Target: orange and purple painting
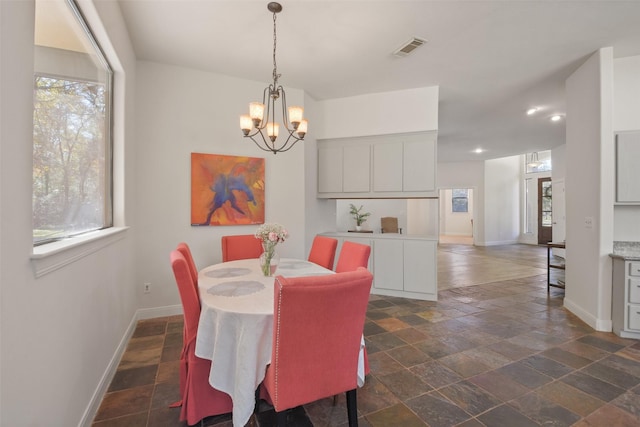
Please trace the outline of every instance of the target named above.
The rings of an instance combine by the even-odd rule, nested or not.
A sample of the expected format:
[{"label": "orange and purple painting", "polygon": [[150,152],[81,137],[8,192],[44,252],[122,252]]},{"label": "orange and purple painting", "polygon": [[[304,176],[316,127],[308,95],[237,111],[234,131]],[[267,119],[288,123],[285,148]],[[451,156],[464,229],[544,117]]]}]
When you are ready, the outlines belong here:
[{"label": "orange and purple painting", "polygon": [[205,226],[212,225],[233,225],[260,224],[264,223],[265,211],[265,203],[264,180],[265,173],[264,158],[258,158],[197,153],[191,153],[191,225]]}]

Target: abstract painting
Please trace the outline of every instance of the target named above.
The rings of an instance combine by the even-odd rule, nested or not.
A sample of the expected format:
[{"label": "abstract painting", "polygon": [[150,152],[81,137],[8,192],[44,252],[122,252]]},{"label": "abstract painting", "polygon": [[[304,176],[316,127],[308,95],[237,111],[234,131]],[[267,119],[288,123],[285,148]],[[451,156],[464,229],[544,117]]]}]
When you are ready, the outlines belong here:
[{"label": "abstract painting", "polygon": [[197,153],[191,153],[191,226],[263,224],[265,215],[265,158],[259,158]]}]

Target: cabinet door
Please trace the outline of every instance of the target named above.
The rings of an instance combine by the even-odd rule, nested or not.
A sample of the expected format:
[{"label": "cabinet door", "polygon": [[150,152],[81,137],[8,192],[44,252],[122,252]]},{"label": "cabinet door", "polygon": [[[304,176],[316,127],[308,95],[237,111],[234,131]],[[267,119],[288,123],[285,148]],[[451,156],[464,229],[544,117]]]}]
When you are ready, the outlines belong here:
[{"label": "cabinet door", "polygon": [[350,145],[346,144],[343,148],[343,178],[342,191],[347,192],[370,192],[370,147],[367,145]]},{"label": "cabinet door", "polygon": [[342,192],[343,170],[343,152],[341,146],[323,146],[318,148],[318,192],[321,193]]},{"label": "cabinet door", "polygon": [[640,168],[638,168],[638,159],[640,159],[640,132],[631,132],[617,134],[616,149],[616,201],[623,203],[640,203]]},{"label": "cabinet door", "polygon": [[407,240],[404,243],[404,290],[429,295],[433,300],[437,300],[437,281],[436,248],[437,242],[433,241]]},{"label": "cabinet door", "polygon": [[[435,181],[436,161],[435,140],[418,141],[404,142],[403,147],[403,191],[436,191]],[[425,138],[431,138],[430,136]]]},{"label": "cabinet door", "polygon": [[403,153],[401,141],[395,143],[382,143],[374,144],[373,149],[373,192],[402,192],[403,180]]},{"label": "cabinet door", "polygon": [[374,265],[374,286],[377,288],[403,291],[403,283],[404,279],[403,268],[403,240],[381,239],[376,239],[374,247],[375,260]]}]

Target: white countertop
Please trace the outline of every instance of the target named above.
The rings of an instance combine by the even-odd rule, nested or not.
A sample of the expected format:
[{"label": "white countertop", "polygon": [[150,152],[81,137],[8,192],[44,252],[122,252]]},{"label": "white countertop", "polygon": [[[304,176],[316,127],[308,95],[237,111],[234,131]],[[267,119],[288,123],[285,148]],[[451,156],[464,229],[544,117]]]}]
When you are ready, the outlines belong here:
[{"label": "white countertop", "polygon": [[335,237],[369,238],[372,239],[394,239],[413,240],[417,240],[438,241],[438,238],[434,236],[422,235],[403,234],[395,233],[379,233],[355,232],[338,231],[334,232],[326,232],[320,233],[321,235]]}]

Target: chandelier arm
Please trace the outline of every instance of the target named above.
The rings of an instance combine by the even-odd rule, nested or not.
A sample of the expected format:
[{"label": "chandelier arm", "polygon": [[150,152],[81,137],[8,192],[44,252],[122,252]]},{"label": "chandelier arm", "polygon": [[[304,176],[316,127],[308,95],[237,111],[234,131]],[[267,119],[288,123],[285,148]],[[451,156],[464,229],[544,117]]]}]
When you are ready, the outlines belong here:
[{"label": "chandelier arm", "polygon": [[255,143],[257,147],[264,151],[276,153],[273,148],[271,148],[269,144],[265,138],[263,133],[261,132],[256,133],[259,134],[261,138],[264,145],[264,147],[259,144],[261,143],[254,138],[256,134],[249,136],[251,140]]},{"label": "chandelier arm", "polygon": [[[278,152],[285,152],[290,150],[300,139],[296,137],[291,133],[289,133],[289,136],[285,142],[281,147]],[[289,147],[287,147],[287,146],[292,137],[293,141]]]},{"label": "chandelier arm", "polygon": [[282,116],[284,125],[288,132],[291,134],[292,130],[289,126],[289,121],[287,107],[286,98],[286,94],[283,87],[279,86],[277,91],[281,92],[282,100]]}]

